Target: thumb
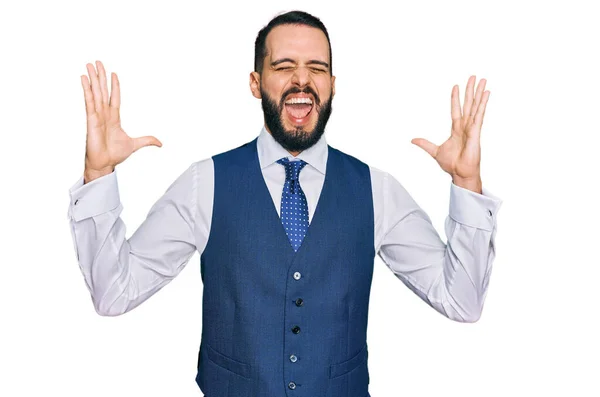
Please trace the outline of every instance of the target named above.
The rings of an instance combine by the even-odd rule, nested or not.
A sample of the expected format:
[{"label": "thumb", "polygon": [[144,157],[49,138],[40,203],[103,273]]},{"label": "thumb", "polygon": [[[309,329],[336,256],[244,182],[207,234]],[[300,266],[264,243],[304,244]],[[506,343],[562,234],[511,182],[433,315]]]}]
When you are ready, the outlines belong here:
[{"label": "thumb", "polygon": [[417,146],[418,146],[424,150],[434,158],[436,157],[438,146],[427,140],[423,138],[415,138],[410,141]]},{"label": "thumb", "polygon": [[146,146],[150,146],[153,145],[158,147],[162,147],[162,143],[156,138],[152,136],[144,136],[142,137],[134,138],[133,141],[134,145],[133,152],[135,152],[141,148]]}]

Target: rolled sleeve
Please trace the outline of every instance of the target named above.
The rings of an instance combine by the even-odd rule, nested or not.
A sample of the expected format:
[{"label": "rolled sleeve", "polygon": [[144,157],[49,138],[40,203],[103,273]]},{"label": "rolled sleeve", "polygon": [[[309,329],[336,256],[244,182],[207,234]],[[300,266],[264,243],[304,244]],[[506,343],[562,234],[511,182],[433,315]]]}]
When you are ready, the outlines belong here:
[{"label": "rolled sleeve", "polygon": [[118,207],[120,203],[120,199],[116,174],[116,169],[111,173],[103,176],[83,185],[83,176],[69,189],[70,199],[70,203],[68,216],[76,222],[88,218],[110,211]]},{"label": "rolled sleeve", "polygon": [[457,222],[468,226],[489,231],[493,231],[496,221],[496,217],[503,201],[494,195],[484,187],[482,187],[482,194],[477,193],[459,186],[451,182],[451,187],[449,207],[449,216]]}]

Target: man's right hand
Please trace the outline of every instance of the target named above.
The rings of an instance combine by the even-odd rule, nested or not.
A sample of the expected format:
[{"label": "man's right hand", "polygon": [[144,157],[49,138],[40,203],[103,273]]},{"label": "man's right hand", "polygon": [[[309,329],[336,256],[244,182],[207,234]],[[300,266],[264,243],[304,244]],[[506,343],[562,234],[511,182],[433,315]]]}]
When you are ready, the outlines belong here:
[{"label": "man's right hand", "polygon": [[109,99],[105,69],[100,61],[96,61],[97,71],[91,63],[86,64],[90,80],[84,75],[80,76],[84,92],[87,117],[87,128],[84,183],[87,183],[95,179],[113,172],[115,167],[126,159],[134,152],[143,147],[152,145],[162,147],[162,143],[156,138],[152,136],[133,138],[129,137],[121,127],[119,111],[120,103],[120,90],[118,78],[115,73],[111,73],[111,91]]}]

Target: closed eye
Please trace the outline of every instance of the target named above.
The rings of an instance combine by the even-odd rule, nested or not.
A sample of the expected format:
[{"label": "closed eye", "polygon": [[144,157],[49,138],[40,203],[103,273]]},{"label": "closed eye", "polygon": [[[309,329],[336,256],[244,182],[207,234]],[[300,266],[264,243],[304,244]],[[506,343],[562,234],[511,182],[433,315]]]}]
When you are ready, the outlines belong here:
[{"label": "closed eye", "polygon": [[[310,68],[311,71],[317,73],[323,73],[327,72],[327,70],[319,68]],[[294,67],[289,66],[287,67],[283,67],[277,68],[274,70],[279,71],[286,71],[294,69]]]}]

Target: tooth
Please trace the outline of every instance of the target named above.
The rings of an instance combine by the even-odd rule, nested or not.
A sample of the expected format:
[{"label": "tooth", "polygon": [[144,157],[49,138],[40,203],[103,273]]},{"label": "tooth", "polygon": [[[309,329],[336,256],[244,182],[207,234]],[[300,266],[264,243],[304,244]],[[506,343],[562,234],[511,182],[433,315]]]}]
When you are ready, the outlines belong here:
[{"label": "tooth", "polygon": [[286,104],[298,104],[302,103],[307,104],[311,104],[311,106],[313,102],[312,101],[310,98],[292,98],[287,101],[286,100]]},{"label": "tooth", "polygon": [[295,104],[302,103],[311,104],[312,102],[313,101],[309,99],[311,98],[292,98],[286,103]]}]

